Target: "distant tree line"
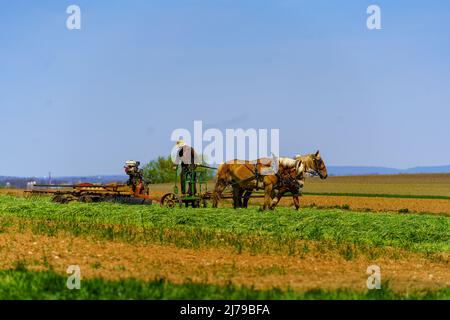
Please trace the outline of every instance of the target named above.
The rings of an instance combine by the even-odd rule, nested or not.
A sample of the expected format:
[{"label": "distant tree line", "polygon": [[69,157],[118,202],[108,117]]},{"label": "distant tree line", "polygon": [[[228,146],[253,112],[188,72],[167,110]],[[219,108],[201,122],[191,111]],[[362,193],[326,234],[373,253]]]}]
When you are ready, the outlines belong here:
[{"label": "distant tree line", "polygon": [[143,176],[144,180],[153,183],[164,183],[173,181],[175,174],[173,168],[172,170],[173,164],[170,156],[166,158],[161,156],[156,159],[149,162],[143,167]]},{"label": "distant tree line", "polygon": [[[149,162],[143,168],[143,176],[144,180],[149,182],[153,184],[174,182],[175,176],[175,171],[173,168],[173,164],[172,160],[170,156],[164,157],[161,156],[156,159]],[[214,170],[208,169],[198,168],[197,170],[205,175],[206,179],[210,180],[214,178],[215,174]],[[202,163],[206,165],[206,161],[204,159]]]}]

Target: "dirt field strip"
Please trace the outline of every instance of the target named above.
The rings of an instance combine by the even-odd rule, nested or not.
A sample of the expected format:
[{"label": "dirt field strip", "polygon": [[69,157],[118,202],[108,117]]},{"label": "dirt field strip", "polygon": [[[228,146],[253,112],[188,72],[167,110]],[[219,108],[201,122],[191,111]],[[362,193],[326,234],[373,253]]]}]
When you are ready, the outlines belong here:
[{"label": "dirt field strip", "polygon": [[[313,195],[303,195],[300,199],[300,206],[305,207],[316,206],[320,208],[333,208],[338,207],[358,211],[392,212],[415,213],[440,214],[450,216],[450,200],[434,199],[393,198],[373,197],[347,196]],[[293,202],[291,197],[285,197],[280,202],[278,206],[289,207],[294,207]],[[260,205],[263,201],[260,199],[252,199],[249,205]],[[226,207],[231,205],[231,201],[223,201],[222,206]]]},{"label": "dirt field strip", "polygon": [[[305,195],[301,199],[301,205],[306,206],[316,205],[322,207],[326,207],[341,206],[339,207],[349,206],[349,209],[365,211],[363,210],[368,209],[375,211],[397,211],[407,209],[412,212],[425,213],[434,213],[438,214],[445,213],[446,215],[450,215],[450,200],[432,199],[418,199],[384,198],[362,197],[325,196]],[[289,204],[289,199],[284,199],[285,206]]]},{"label": "dirt field strip", "polygon": [[15,196],[24,196],[24,190],[22,189],[0,189],[0,194],[5,194]]},{"label": "dirt field strip", "polygon": [[64,274],[68,265],[76,264],[81,267],[83,277],[87,278],[100,277],[106,279],[114,279],[135,278],[145,280],[152,280],[157,277],[162,277],[176,283],[182,283],[188,280],[205,283],[222,285],[230,282],[237,285],[253,286],[259,289],[266,289],[274,287],[283,288],[290,287],[297,290],[305,290],[317,288],[330,289],[345,288],[362,291],[366,290],[366,270],[369,265],[375,264],[381,267],[383,281],[389,280],[390,289],[400,292],[408,292],[412,290],[437,289],[450,286],[450,275],[448,262],[434,262],[412,253],[400,259],[381,258],[372,260],[362,257],[347,261],[340,256],[332,253],[320,254],[309,254],[302,258],[283,255],[254,255],[246,253],[237,254],[225,248],[203,249],[185,249],[172,246],[148,245],[142,244],[134,245],[113,241],[98,241],[81,237],[75,237],[63,234],[52,237],[35,235],[30,232],[18,233],[5,230],[0,235],[0,269],[12,268],[18,263],[25,264],[29,270],[45,270],[50,267],[59,273]]}]

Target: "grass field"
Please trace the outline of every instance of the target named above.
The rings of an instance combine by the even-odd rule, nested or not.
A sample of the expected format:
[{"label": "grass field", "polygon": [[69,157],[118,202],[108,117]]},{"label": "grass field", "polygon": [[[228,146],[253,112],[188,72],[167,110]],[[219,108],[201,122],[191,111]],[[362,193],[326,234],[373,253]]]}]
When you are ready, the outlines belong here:
[{"label": "grass field", "polygon": [[272,299],[300,299],[304,300],[313,299],[400,299],[404,298],[411,299],[447,299],[450,294],[449,289],[438,290],[431,292],[423,292],[406,295],[400,295],[388,289],[377,290],[364,293],[345,290],[328,291],[324,290],[312,290],[304,292],[297,292],[290,290],[273,289],[269,290],[259,290],[252,288],[229,285],[221,286],[193,283],[173,284],[162,279],[145,282],[133,279],[111,281],[100,279],[87,279],[80,290],[54,290],[58,285],[65,282],[67,278],[51,271],[41,272],[27,272],[23,270],[0,271],[0,296],[4,299],[126,299],[201,299],[207,297],[211,299],[223,299],[227,300],[234,299],[244,300],[248,299],[255,300],[261,299],[265,300]]},{"label": "grass field", "polygon": [[[365,299],[369,298],[404,299],[450,298],[450,229],[449,218],[445,216],[421,214],[378,213],[336,209],[303,208],[300,212],[284,207],[270,212],[259,212],[256,207],[247,210],[219,209],[169,209],[156,206],[136,206],[104,203],[90,204],[72,203],[68,205],[53,204],[47,197],[30,199],[8,195],[0,195],[0,276],[0,298],[150,298],[256,298],[328,299],[333,298]],[[65,287],[67,265],[79,264],[82,274],[82,290],[73,292]],[[370,291],[366,288],[367,266],[380,265],[382,272],[382,290]]]},{"label": "grass field", "polygon": [[313,178],[307,179],[305,186],[305,192],[324,193],[344,193],[381,194],[414,195],[443,196],[450,197],[450,174],[399,174],[397,175],[378,175],[356,176],[329,177],[324,181],[317,178]]},{"label": "grass field", "polygon": [[[418,213],[450,215],[450,174],[399,174],[397,175],[376,175],[360,176],[328,177],[325,181],[318,178],[307,178],[301,203],[302,207],[331,208],[344,208],[359,211],[378,211],[385,212]],[[151,191],[153,195],[160,196],[173,190],[173,183],[151,185]],[[23,190],[5,189],[0,189],[0,194],[23,195]],[[287,207],[292,206],[292,199],[285,197],[279,205]],[[231,201],[224,200],[220,206],[231,207]],[[261,204],[261,199],[253,199],[250,204],[257,205]],[[207,190],[214,190],[214,183],[210,182]]]},{"label": "grass field", "polygon": [[[302,207],[332,208],[337,207],[361,211],[367,211],[428,213],[445,215],[450,216],[450,174],[414,174],[406,175],[400,174],[398,175],[374,175],[364,176],[330,177],[323,181],[318,178],[307,178],[304,190],[304,195],[300,201]],[[172,184],[160,184],[151,186],[152,193],[160,196],[172,191]],[[287,207],[292,206],[292,199],[285,197],[279,205]],[[262,199],[252,199],[251,204],[260,204]],[[231,206],[231,201],[223,201],[222,206],[227,207]],[[214,190],[214,183],[210,182],[207,190]]]}]

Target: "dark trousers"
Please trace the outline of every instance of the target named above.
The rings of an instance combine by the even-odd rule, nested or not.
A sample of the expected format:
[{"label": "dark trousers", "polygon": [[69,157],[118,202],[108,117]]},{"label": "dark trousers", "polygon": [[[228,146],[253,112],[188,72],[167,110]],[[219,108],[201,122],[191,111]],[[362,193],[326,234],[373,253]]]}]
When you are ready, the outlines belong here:
[{"label": "dark trousers", "polygon": [[[182,166],[181,175],[180,174],[181,190],[182,194],[186,194],[186,184],[188,184],[188,190],[187,194],[192,195],[196,194],[196,172],[188,167]],[[191,181],[194,182],[191,186]]]}]

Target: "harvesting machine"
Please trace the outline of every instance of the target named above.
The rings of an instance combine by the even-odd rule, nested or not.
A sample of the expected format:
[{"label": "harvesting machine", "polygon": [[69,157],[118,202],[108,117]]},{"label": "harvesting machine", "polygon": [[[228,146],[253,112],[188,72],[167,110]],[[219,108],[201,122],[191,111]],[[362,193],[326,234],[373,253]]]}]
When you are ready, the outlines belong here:
[{"label": "harvesting machine", "polygon": [[115,183],[105,184],[101,184],[83,183],[71,185],[34,185],[31,190],[25,191],[31,196],[45,194],[49,194],[53,195],[52,201],[60,203],[66,203],[76,201],[88,203],[103,201],[136,204],[151,204],[153,200],[159,200],[149,194],[149,183],[144,181],[142,169],[139,169],[140,162],[131,160],[125,163],[124,169],[129,178],[126,184]]}]

